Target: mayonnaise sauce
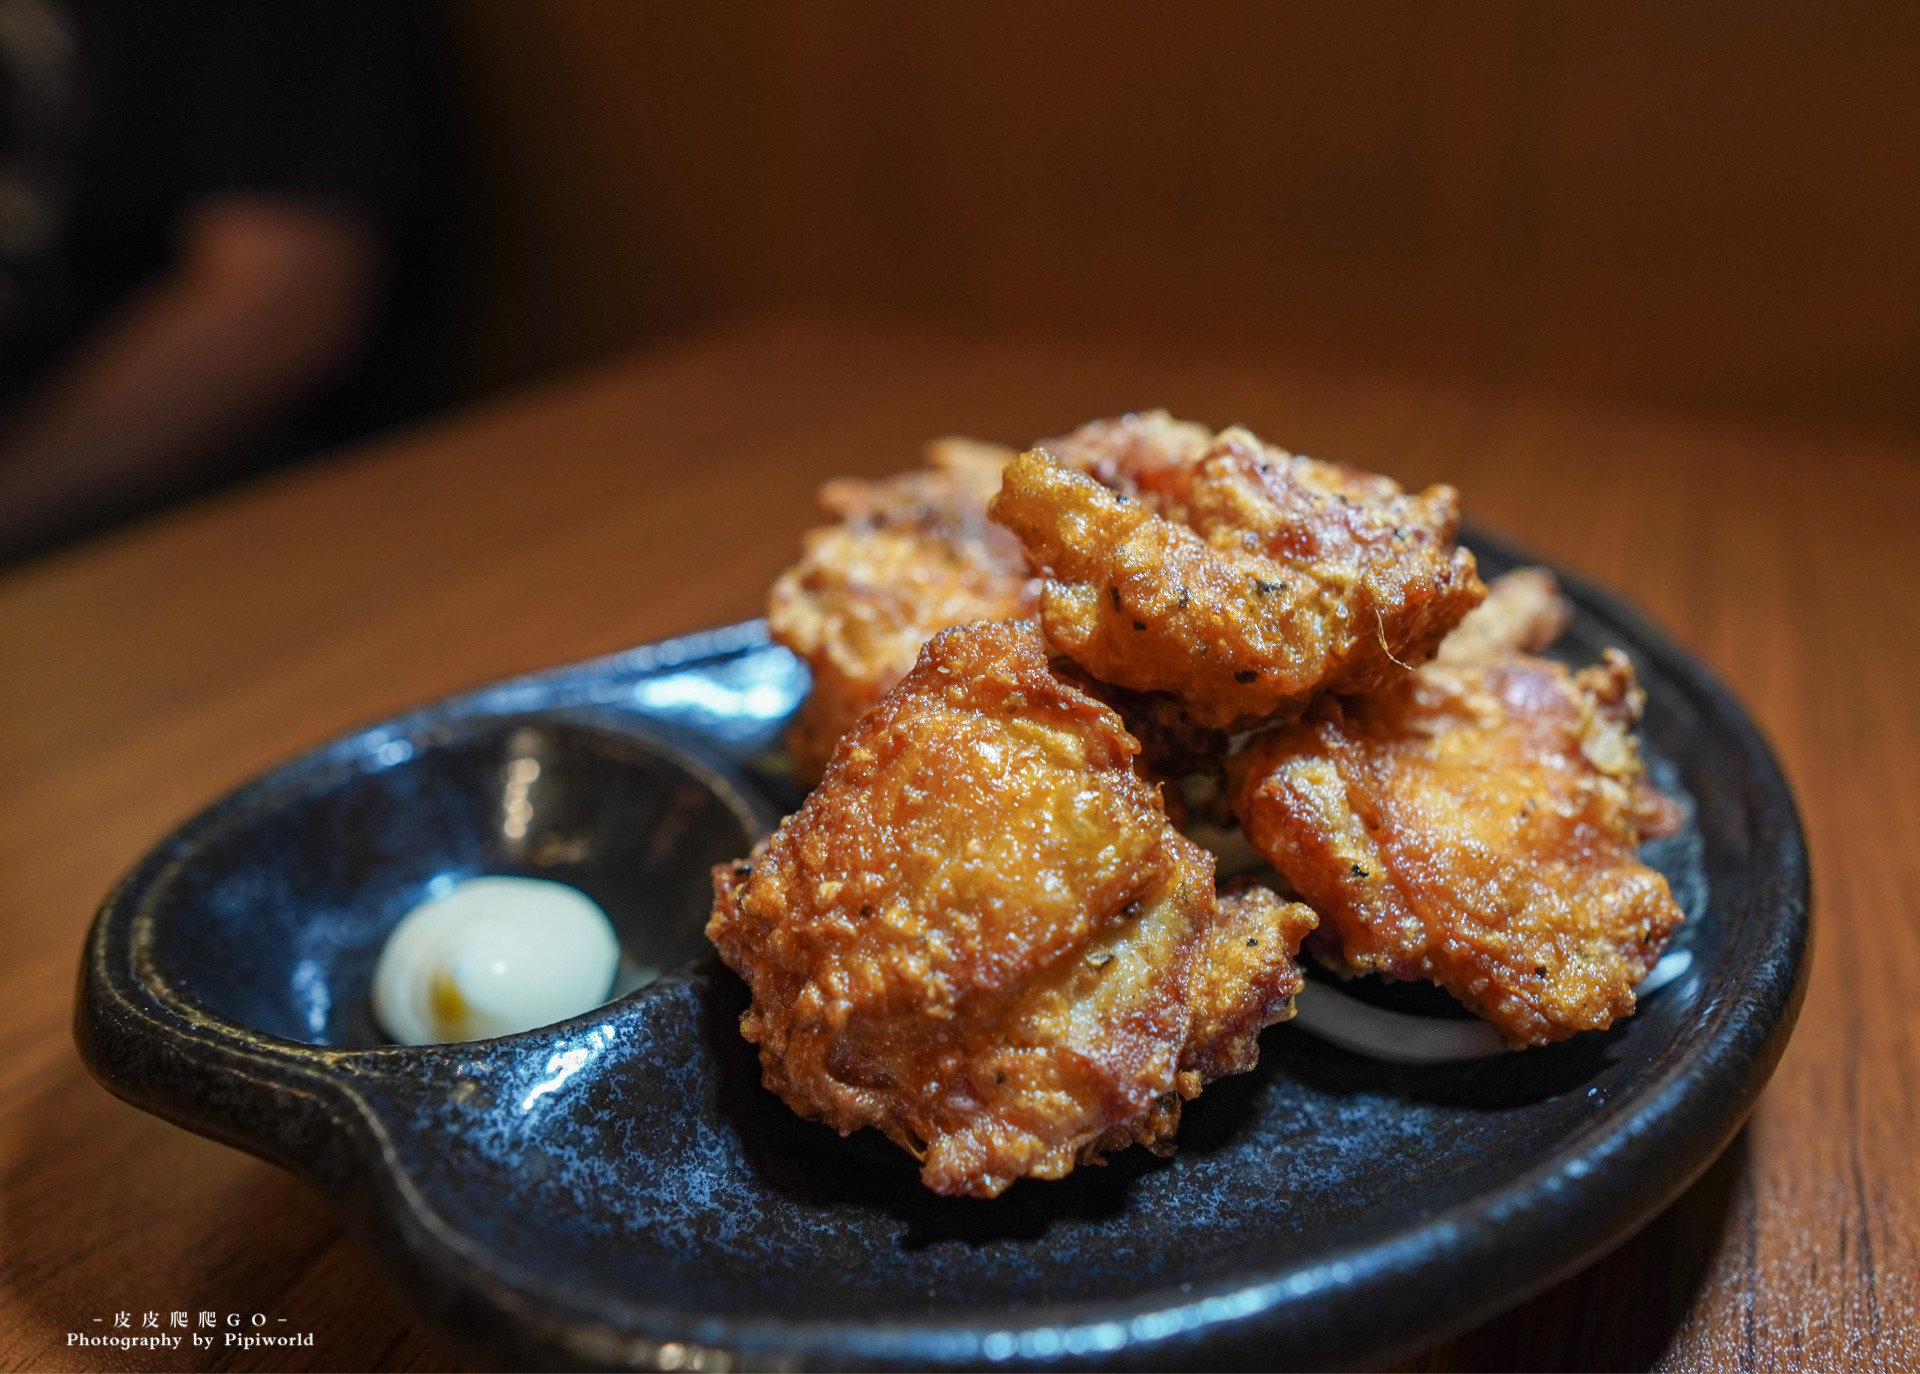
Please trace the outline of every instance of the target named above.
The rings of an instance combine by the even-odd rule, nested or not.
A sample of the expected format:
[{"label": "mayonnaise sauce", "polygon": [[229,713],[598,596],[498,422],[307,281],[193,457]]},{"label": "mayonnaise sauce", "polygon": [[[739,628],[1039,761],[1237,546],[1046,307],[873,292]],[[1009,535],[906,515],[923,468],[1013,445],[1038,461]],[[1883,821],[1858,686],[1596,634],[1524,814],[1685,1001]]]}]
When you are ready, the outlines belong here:
[{"label": "mayonnaise sauce", "polygon": [[620,959],[619,941],[604,911],[581,891],[561,883],[524,877],[487,876],[467,879],[414,907],[390,934],[374,972],[373,1012],[382,1029],[399,1044],[421,1044],[470,1040],[511,1034],[558,1022],[600,1006],[612,992]]}]

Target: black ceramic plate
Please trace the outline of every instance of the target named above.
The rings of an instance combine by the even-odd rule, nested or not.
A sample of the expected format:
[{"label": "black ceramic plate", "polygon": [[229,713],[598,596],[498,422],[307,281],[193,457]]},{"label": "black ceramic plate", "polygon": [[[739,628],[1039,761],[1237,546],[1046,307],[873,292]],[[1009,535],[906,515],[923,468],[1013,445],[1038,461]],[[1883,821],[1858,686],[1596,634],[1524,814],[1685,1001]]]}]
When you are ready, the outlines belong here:
[{"label": "black ceramic plate", "polygon": [[[919,1187],[911,1161],[869,1131],[848,1139],[800,1120],[766,1092],[736,1025],[745,989],[702,949],[706,873],[796,800],[774,750],[806,674],[751,623],[517,681],[413,713],[297,760],[213,806],[161,843],[108,898],[85,951],[75,1031],[88,1065],[121,1097],[297,1171],[327,1197],[421,1322],[451,1351],[481,1364],[655,1366],[1324,1365],[1373,1359],[1467,1326],[1566,1275],[1639,1227],[1704,1169],[1741,1123],[1784,1047],[1805,981],[1807,864],[1791,796],[1762,739],[1723,688],[1629,609],[1568,578],[1580,614],[1566,644],[1576,658],[1616,643],[1631,652],[1649,693],[1646,738],[1692,806],[1691,828],[1665,858],[1689,896],[1691,969],[1625,1024],[1551,1048],[1457,1064],[1396,1066],[1344,1052],[1286,1025],[1267,1032],[1258,1071],[1214,1085],[1188,1112],[1177,1156],[1163,1161],[1136,1150],[1058,1183],[1022,1182],[997,1201],[941,1200]],[[387,930],[435,879],[485,872],[534,873],[576,883],[608,908],[635,958],[678,971],[598,1012],[537,1032],[464,1046],[382,1046],[366,1012],[372,966]],[[510,842],[500,826],[505,765],[524,753],[543,760],[530,827]],[[1474,540],[1490,572],[1513,562],[1496,544]]]}]

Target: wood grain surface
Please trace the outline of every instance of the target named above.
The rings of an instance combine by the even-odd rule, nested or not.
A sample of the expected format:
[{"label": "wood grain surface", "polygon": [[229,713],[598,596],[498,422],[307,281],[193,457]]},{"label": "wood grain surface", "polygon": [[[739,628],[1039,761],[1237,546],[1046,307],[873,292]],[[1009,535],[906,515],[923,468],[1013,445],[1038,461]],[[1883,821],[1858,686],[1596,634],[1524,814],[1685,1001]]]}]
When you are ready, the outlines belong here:
[{"label": "wood grain surface", "polygon": [[[0,577],[0,1224],[0,1364],[15,1368],[444,1369],[446,1362],[397,1310],[320,1201],[287,1174],[120,1104],[87,1078],[69,1038],[72,989],[83,932],[106,887],[166,830],[246,777],[357,723],[492,678],[758,613],[767,583],[794,552],[819,479],[904,466],[925,437],[956,430],[1015,442],[1121,409],[1160,404],[1218,424],[1241,420],[1287,446],[1383,470],[1407,482],[1455,481],[1473,518],[1631,598],[1731,683],[1772,739],[1799,794],[1814,856],[1817,956],[1799,1031],[1749,1125],[1729,1153],[1665,1215],[1605,1261],[1501,1318],[1406,1362],[1404,1368],[1880,1369],[1920,1364],[1920,842],[1920,712],[1912,684],[1920,635],[1920,454],[1861,438],[1303,369],[1257,355],[1151,350],[1065,338],[949,335],[798,319],[749,325],[661,348],[157,519]],[[300,1350],[118,1353],[70,1348],[69,1335],[179,1313],[241,1314],[315,1336]]]},{"label": "wood grain surface", "polygon": [[473,142],[473,374],[493,381],[635,345],[652,330],[777,306],[866,308],[978,321],[1070,320],[1110,332],[1158,334],[1176,317],[1209,332],[1285,333],[1362,361],[1640,396],[1873,419],[1887,432],[1920,437],[1920,7],[1900,0],[1743,0],[1738,4],[1595,0],[1206,0],[979,0],[945,5],[876,0],[489,0],[444,6]]}]

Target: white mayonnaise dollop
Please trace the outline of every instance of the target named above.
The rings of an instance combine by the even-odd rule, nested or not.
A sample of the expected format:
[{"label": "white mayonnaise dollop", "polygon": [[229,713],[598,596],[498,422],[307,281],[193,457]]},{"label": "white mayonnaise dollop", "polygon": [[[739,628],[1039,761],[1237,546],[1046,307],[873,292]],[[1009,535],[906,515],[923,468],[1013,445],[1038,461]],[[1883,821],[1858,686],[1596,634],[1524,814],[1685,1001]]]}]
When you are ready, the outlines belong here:
[{"label": "white mayonnaise dollop", "polygon": [[577,889],[550,880],[488,875],[469,879],[413,908],[394,929],[383,949],[374,974],[373,1012],[382,1029],[399,1044],[422,1044],[480,1039],[534,1029],[586,1012],[608,1000],[621,955],[616,934],[601,908]]}]

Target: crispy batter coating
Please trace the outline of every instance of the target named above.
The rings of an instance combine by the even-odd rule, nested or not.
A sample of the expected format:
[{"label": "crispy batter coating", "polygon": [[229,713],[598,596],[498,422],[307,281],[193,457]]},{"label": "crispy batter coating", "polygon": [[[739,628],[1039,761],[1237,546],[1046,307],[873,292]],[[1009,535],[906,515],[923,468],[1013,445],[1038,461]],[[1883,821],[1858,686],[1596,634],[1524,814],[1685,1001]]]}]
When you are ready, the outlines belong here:
[{"label": "crispy batter coating", "polygon": [[1531,653],[1543,650],[1557,640],[1571,622],[1573,607],[1561,594],[1553,574],[1544,568],[1518,568],[1488,584],[1486,598],[1442,641],[1435,660],[1444,663],[1490,662],[1515,653]]},{"label": "crispy batter coating", "polygon": [[[1431,978],[1492,1024],[1515,1047],[1550,1043],[1632,1014],[1635,984],[1651,969],[1682,916],[1663,877],[1634,857],[1639,840],[1672,830],[1678,810],[1647,781],[1633,730],[1644,700],[1625,656],[1609,650],[1603,663],[1579,672],[1502,646],[1535,640],[1540,622],[1516,615],[1478,628],[1482,648],[1449,653],[1372,698],[1322,701],[1302,722],[1256,739],[1237,764],[1236,808],[1248,838],[1325,921],[1314,945],[1344,972]],[[1539,583],[1511,592],[1539,603]]]},{"label": "crispy batter coating", "polygon": [[927,467],[879,480],[842,478],[824,484],[817,501],[838,523],[808,532],[801,561],[778,578],[769,597],[768,622],[773,637],[806,659],[813,675],[812,690],[787,735],[795,775],[805,783],[818,778],[837,741],[910,667],[929,636],[951,624],[1032,614],[1038,590],[1016,541],[984,518],[1011,450],[966,439],[943,439],[927,446]]},{"label": "crispy batter coating", "polygon": [[1219,895],[1219,918],[1211,933],[1190,1000],[1193,1022],[1181,1061],[1183,1075],[1196,1075],[1198,1082],[1181,1083],[1183,1097],[1197,1096],[1199,1084],[1252,1069],[1258,1062],[1258,1035],[1263,1028],[1292,1016],[1292,1001],[1303,982],[1294,957],[1319,920],[1311,908],[1301,903],[1285,901],[1270,889],[1245,878],[1226,885]]},{"label": "crispy batter coating", "polygon": [[1360,693],[1382,687],[1431,655],[1441,640],[1484,595],[1470,552],[1454,547],[1458,497],[1446,486],[1408,496],[1386,478],[1286,454],[1239,428],[1222,432],[1183,480],[1176,521],[1035,449],[1010,464],[990,516],[1016,533],[1032,559],[1051,574],[1041,594],[1041,622],[1050,642],[1101,680],[1137,691],[1164,693],[1198,726],[1233,729],[1289,717],[1321,691]]},{"label": "crispy batter coating", "polygon": [[747,863],[718,867],[709,937],[754,993],[741,1032],[759,1045],[765,1083],[797,1111],[846,1132],[873,1125],[921,1160],[924,1183],[939,1193],[994,1197],[1018,1177],[1056,1178],[1131,1142],[1166,1149],[1181,1101],[1222,1065],[1244,1065],[1259,1025],[1288,1013],[1292,954],[1312,915],[1271,902],[1231,905],[1234,946],[1216,951],[1223,930],[1210,856],[1169,826],[1158,794],[1134,773],[1135,743],[1112,710],[1054,675],[1032,622],[969,624],[937,634],[910,672],[840,744],[819,787]]},{"label": "crispy batter coating", "polygon": [[999,487],[1004,468],[1017,454],[1003,445],[951,435],[930,442],[922,450],[923,467],[879,479],[837,478],[824,483],[815,496],[820,509],[838,520],[935,528],[955,528],[966,537],[985,538],[1003,550],[1009,547],[984,521],[985,508]]},{"label": "crispy batter coating", "polygon": [[1215,443],[1215,434],[1203,424],[1176,420],[1164,408],[1091,421],[1067,435],[1035,444],[1065,465],[1085,473],[1112,490],[1147,504],[1155,513],[1182,523],[1187,520],[1189,487],[1193,472]]}]

